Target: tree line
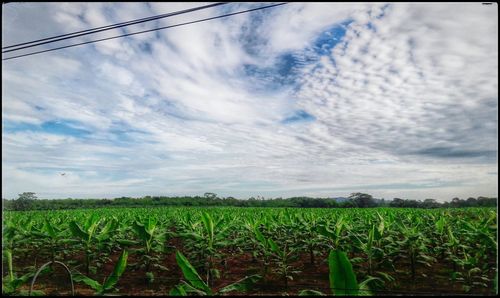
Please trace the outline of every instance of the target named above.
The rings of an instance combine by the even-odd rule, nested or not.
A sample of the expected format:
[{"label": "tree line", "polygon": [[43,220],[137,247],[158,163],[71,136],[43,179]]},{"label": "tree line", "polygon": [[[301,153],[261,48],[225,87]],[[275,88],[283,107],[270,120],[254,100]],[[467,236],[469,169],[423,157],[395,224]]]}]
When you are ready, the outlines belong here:
[{"label": "tree line", "polygon": [[262,197],[252,197],[245,200],[232,197],[219,197],[213,193],[206,193],[202,196],[177,196],[173,197],[161,196],[147,196],[139,198],[125,197],[110,199],[38,199],[34,192],[24,192],[16,199],[12,200],[2,199],[3,210],[50,210],[111,207],[141,207],[164,206],[197,206],[201,207],[218,206],[251,207],[279,207],[302,208],[362,208],[385,207],[414,208],[451,208],[474,207],[497,207],[497,198],[482,197],[463,199],[457,198],[441,203],[433,199],[417,200],[410,200],[395,198],[391,200],[377,199],[368,194],[362,193],[354,193],[341,201],[331,198],[294,197],[286,198],[274,198],[266,199]]}]

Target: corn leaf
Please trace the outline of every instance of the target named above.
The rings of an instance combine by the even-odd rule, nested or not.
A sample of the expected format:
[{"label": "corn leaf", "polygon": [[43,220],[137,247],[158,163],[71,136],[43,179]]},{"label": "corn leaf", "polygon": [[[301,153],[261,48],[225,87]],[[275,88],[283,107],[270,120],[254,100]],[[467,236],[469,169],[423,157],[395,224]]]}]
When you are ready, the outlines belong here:
[{"label": "corn leaf", "polygon": [[169,293],[169,296],[187,296],[187,294],[182,285],[176,285],[174,288],[173,287]]},{"label": "corn leaf", "polygon": [[86,240],[89,238],[89,234],[88,234],[82,230],[78,224],[75,221],[71,221],[69,224],[70,231],[71,231],[73,235],[79,238]]},{"label": "corn leaf", "polygon": [[343,296],[348,295],[357,295],[359,287],[351,264],[345,252],[338,250],[331,250],[329,256],[329,273],[330,287],[335,295]]},{"label": "corn leaf", "polygon": [[210,289],[205,283],[199,275],[198,273],[183,254],[179,251],[177,251],[176,254],[176,260],[183,273],[184,277],[192,286],[196,288],[204,291],[208,293],[212,293]]},{"label": "corn leaf", "polygon": [[101,284],[97,281],[90,278],[82,274],[77,274],[73,276],[73,280],[76,282],[82,282],[89,286],[96,291],[98,291],[102,290],[102,288]]},{"label": "corn leaf", "polygon": [[263,243],[264,247],[267,247],[267,243],[264,236],[262,234],[257,227],[256,229],[255,227],[254,232],[256,236],[256,238],[262,245]]},{"label": "corn leaf", "polygon": [[268,240],[269,245],[271,249],[274,253],[278,253],[279,249],[276,243],[270,238]]},{"label": "corn leaf", "polygon": [[240,291],[238,292],[246,291],[250,290],[253,285],[263,277],[261,276],[256,274],[254,275],[248,276],[240,280],[221,289],[218,293],[225,293],[233,291]]},{"label": "corn leaf", "polygon": [[52,225],[48,219],[49,218],[45,218],[45,222],[44,226],[45,230],[51,238],[55,238],[57,234],[56,233]]},{"label": "corn leaf", "polygon": [[115,265],[114,269],[112,273],[108,278],[104,284],[103,287],[104,290],[108,290],[112,289],[125,270],[127,265],[128,253],[125,249],[120,256],[120,257]]},{"label": "corn leaf", "polygon": [[214,224],[212,219],[208,213],[204,212],[203,214],[202,212],[202,219],[204,226],[209,238],[210,244],[211,246],[214,236]]}]

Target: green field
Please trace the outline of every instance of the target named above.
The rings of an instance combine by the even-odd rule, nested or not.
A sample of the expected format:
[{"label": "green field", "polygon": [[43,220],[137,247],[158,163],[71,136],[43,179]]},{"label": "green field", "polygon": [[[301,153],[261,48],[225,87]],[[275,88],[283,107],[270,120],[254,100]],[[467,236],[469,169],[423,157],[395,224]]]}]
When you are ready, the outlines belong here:
[{"label": "green field", "polygon": [[[471,294],[494,295],[496,291],[497,251],[497,213],[495,208],[419,209],[389,208],[312,209],[298,208],[236,208],[230,207],[210,208],[177,207],[173,208],[111,208],[76,210],[3,212],[3,294],[19,294],[28,291],[35,272],[44,264],[52,260],[63,262],[71,270],[76,294],[87,295],[114,293],[119,295],[226,294],[262,295],[269,294],[281,294],[297,295],[301,293],[388,295],[473,293]],[[57,265],[45,267],[37,278],[34,288],[36,294],[71,295],[71,286],[67,274]]]}]

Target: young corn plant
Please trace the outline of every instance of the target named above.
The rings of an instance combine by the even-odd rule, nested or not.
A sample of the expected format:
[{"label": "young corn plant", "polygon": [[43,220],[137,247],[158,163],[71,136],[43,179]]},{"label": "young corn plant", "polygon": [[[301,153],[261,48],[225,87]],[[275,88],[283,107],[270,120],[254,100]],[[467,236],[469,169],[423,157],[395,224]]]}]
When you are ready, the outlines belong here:
[{"label": "young corn plant", "polygon": [[[368,284],[375,280],[380,280],[379,278],[371,277],[358,284],[356,276],[353,270],[352,265],[345,252],[338,250],[331,250],[328,257],[329,271],[329,281],[331,294],[337,296],[362,296],[373,295]],[[324,296],[325,294],[319,291],[311,290],[302,290],[299,294],[299,296],[306,296],[315,295]]]},{"label": "young corn plant", "polygon": [[285,290],[288,290],[288,281],[293,279],[293,274],[297,274],[301,272],[297,270],[293,270],[293,268],[290,264],[292,254],[295,252],[294,249],[289,249],[289,243],[285,242],[281,249],[278,246],[270,237],[268,241],[270,249],[274,258],[274,260],[277,265],[275,272],[279,274],[284,280]]},{"label": "young corn plant", "polygon": [[95,295],[99,296],[109,292],[115,289],[115,286],[125,270],[127,265],[128,253],[125,249],[120,256],[117,262],[114,267],[113,272],[101,283],[89,277],[82,274],[77,273],[73,278],[75,282],[81,282],[91,287],[95,291]]},{"label": "young corn plant", "polygon": [[69,223],[69,227],[73,235],[80,241],[84,248],[85,254],[85,263],[84,263],[86,275],[90,275],[91,263],[91,259],[93,255],[93,241],[96,241],[95,234],[101,220],[95,212],[92,216],[87,219],[82,227],[74,220]]},{"label": "young corn plant", "polygon": [[187,237],[186,245],[189,251],[194,255],[196,255],[197,263],[197,267],[202,269],[205,275],[207,284],[211,285],[215,279],[220,277],[220,271],[214,267],[215,259],[222,256],[218,251],[218,249],[230,244],[227,238],[226,232],[231,226],[225,222],[223,217],[221,217],[215,222],[210,215],[204,211],[201,215],[201,222],[193,223],[188,227],[188,232],[180,234],[184,237]]},{"label": "young corn plant", "polygon": [[262,234],[257,226],[253,226],[253,232],[258,244],[258,248],[255,252],[261,255],[263,262],[264,265],[263,276],[266,277],[268,273],[268,269],[270,264],[270,260],[272,255],[272,249],[269,241]]},{"label": "young corn plant", "polygon": [[330,221],[325,221],[321,223],[316,227],[316,231],[327,239],[327,247],[330,249],[339,249],[341,242],[342,238],[342,234],[346,225],[345,221],[343,216],[340,217],[336,222],[334,226],[334,230],[332,231],[329,226],[330,226]]},{"label": "young corn plant", "polygon": [[261,275],[254,275],[248,276],[236,282],[226,286],[216,292],[208,286],[188,260],[180,251],[176,251],[176,261],[182,272],[185,280],[181,280],[181,284],[177,285],[170,291],[169,295],[174,296],[189,296],[194,295],[209,296],[225,294],[235,291],[241,292],[250,290],[253,285],[261,279]]},{"label": "young corn plant", "polygon": [[166,271],[167,269],[159,264],[160,258],[157,253],[163,251],[164,247],[166,231],[160,233],[157,223],[157,218],[149,216],[141,222],[135,221],[132,226],[133,230],[140,240],[143,246],[141,249],[135,250],[142,255],[141,257],[142,261],[140,267],[146,269],[146,283],[149,284],[154,281],[154,273],[150,270],[154,268]]},{"label": "young corn plant", "polygon": [[30,233],[34,236],[41,238],[43,241],[43,246],[48,248],[50,254],[50,258],[52,262],[54,262],[58,253],[63,245],[63,240],[65,240],[62,236],[63,230],[61,226],[55,225],[47,218],[45,218],[44,223],[42,227],[39,231],[34,230]]},{"label": "young corn plant", "polygon": [[378,228],[374,224],[368,233],[368,237],[364,243],[357,235],[356,237],[363,252],[367,255],[368,261],[368,274],[371,275],[373,274],[373,260],[376,253],[383,254],[383,251],[376,245],[378,241],[382,238],[383,229]]},{"label": "young corn plant", "polygon": [[301,215],[299,214],[298,218],[300,222],[300,227],[303,231],[301,237],[299,238],[299,242],[302,250],[303,249],[309,253],[310,262],[311,266],[315,264],[315,256],[320,254],[320,249],[319,251],[321,241],[318,236],[319,236],[315,229],[316,223],[315,218],[311,216]]},{"label": "young corn plant", "polygon": [[17,227],[8,224],[3,227],[2,244],[2,258],[6,261],[8,270],[7,276],[2,279],[2,294],[7,295],[12,295],[16,293],[19,287],[28,282],[29,279],[34,276],[35,272],[29,272],[23,275],[18,277],[14,271],[13,260],[13,253],[15,250],[19,240],[21,239],[20,233]]},{"label": "young corn plant", "polygon": [[3,251],[3,257],[6,259],[8,268],[8,275],[2,279],[2,295],[11,295],[15,293],[19,287],[27,282],[30,278],[34,276],[34,272],[30,272],[19,277],[17,277],[13,270],[12,251],[13,250],[7,249]]},{"label": "young corn plant", "polygon": [[431,262],[435,262],[437,260],[432,256],[428,255],[429,250],[427,244],[429,240],[422,233],[417,225],[408,228],[405,224],[402,225],[403,229],[402,231],[404,239],[396,242],[400,245],[401,256],[409,259],[412,279],[415,279],[416,273],[416,268],[418,263],[424,264],[424,265],[431,268]]}]

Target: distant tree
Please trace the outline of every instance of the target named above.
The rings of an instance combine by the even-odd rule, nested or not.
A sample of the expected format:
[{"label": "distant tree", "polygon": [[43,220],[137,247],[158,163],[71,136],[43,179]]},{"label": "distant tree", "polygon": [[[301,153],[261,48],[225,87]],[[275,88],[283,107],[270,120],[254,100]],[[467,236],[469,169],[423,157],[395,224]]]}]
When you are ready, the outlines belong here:
[{"label": "distant tree", "polygon": [[463,202],[460,198],[456,197],[454,198],[453,198],[450,205],[453,207],[463,207]]},{"label": "distant tree", "polygon": [[404,200],[399,198],[393,198],[393,199],[389,204],[390,207],[404,207]]},{"label": "distant tree", "polygon": [[13,209],[18,211],[29,210],[31,209],[37,197],[36,196],[34,192],[25,192],[21,194],[20,193],[18,199],[14,200],[13,205]]},{"label": "distant tree", "polygon": [[468,207],[473,207],[477,206],[477,200],[475,198],[471,197],[469,197],[466,201],[467,208]]},{"label": "distant tree", "polygon": [[424,200],[423,205],[424,208],[437,208],[439,206],[439,202],[438,204],[435,199],[428,198]]},{"label": "distant tree", "polygon": [[205,194],[204,192],[204,197],[208,199],[215,199],[217,196],[215,193],[207,192]]},{"label": "distant tree", "polygon": [[347,200],[343,202],[339,203],[339,207],[344,208],[352,208],[357,207],[356,202],[355,204],[354,200],[350,199],[351,200]]},{"label": "distant tree", "polygon": [[498,205],[498,201],[497,198],[493,198],[483,197],[481,196],[477,198],[477,206],[486,207],[495,207]]},{"label": "distant tree", "polygon": [[376,204],[372,196],[368,194],[362,193],[353,193],[348,197],[353,200],[356,205],[361,208],[374,207],[376,206]]}]

